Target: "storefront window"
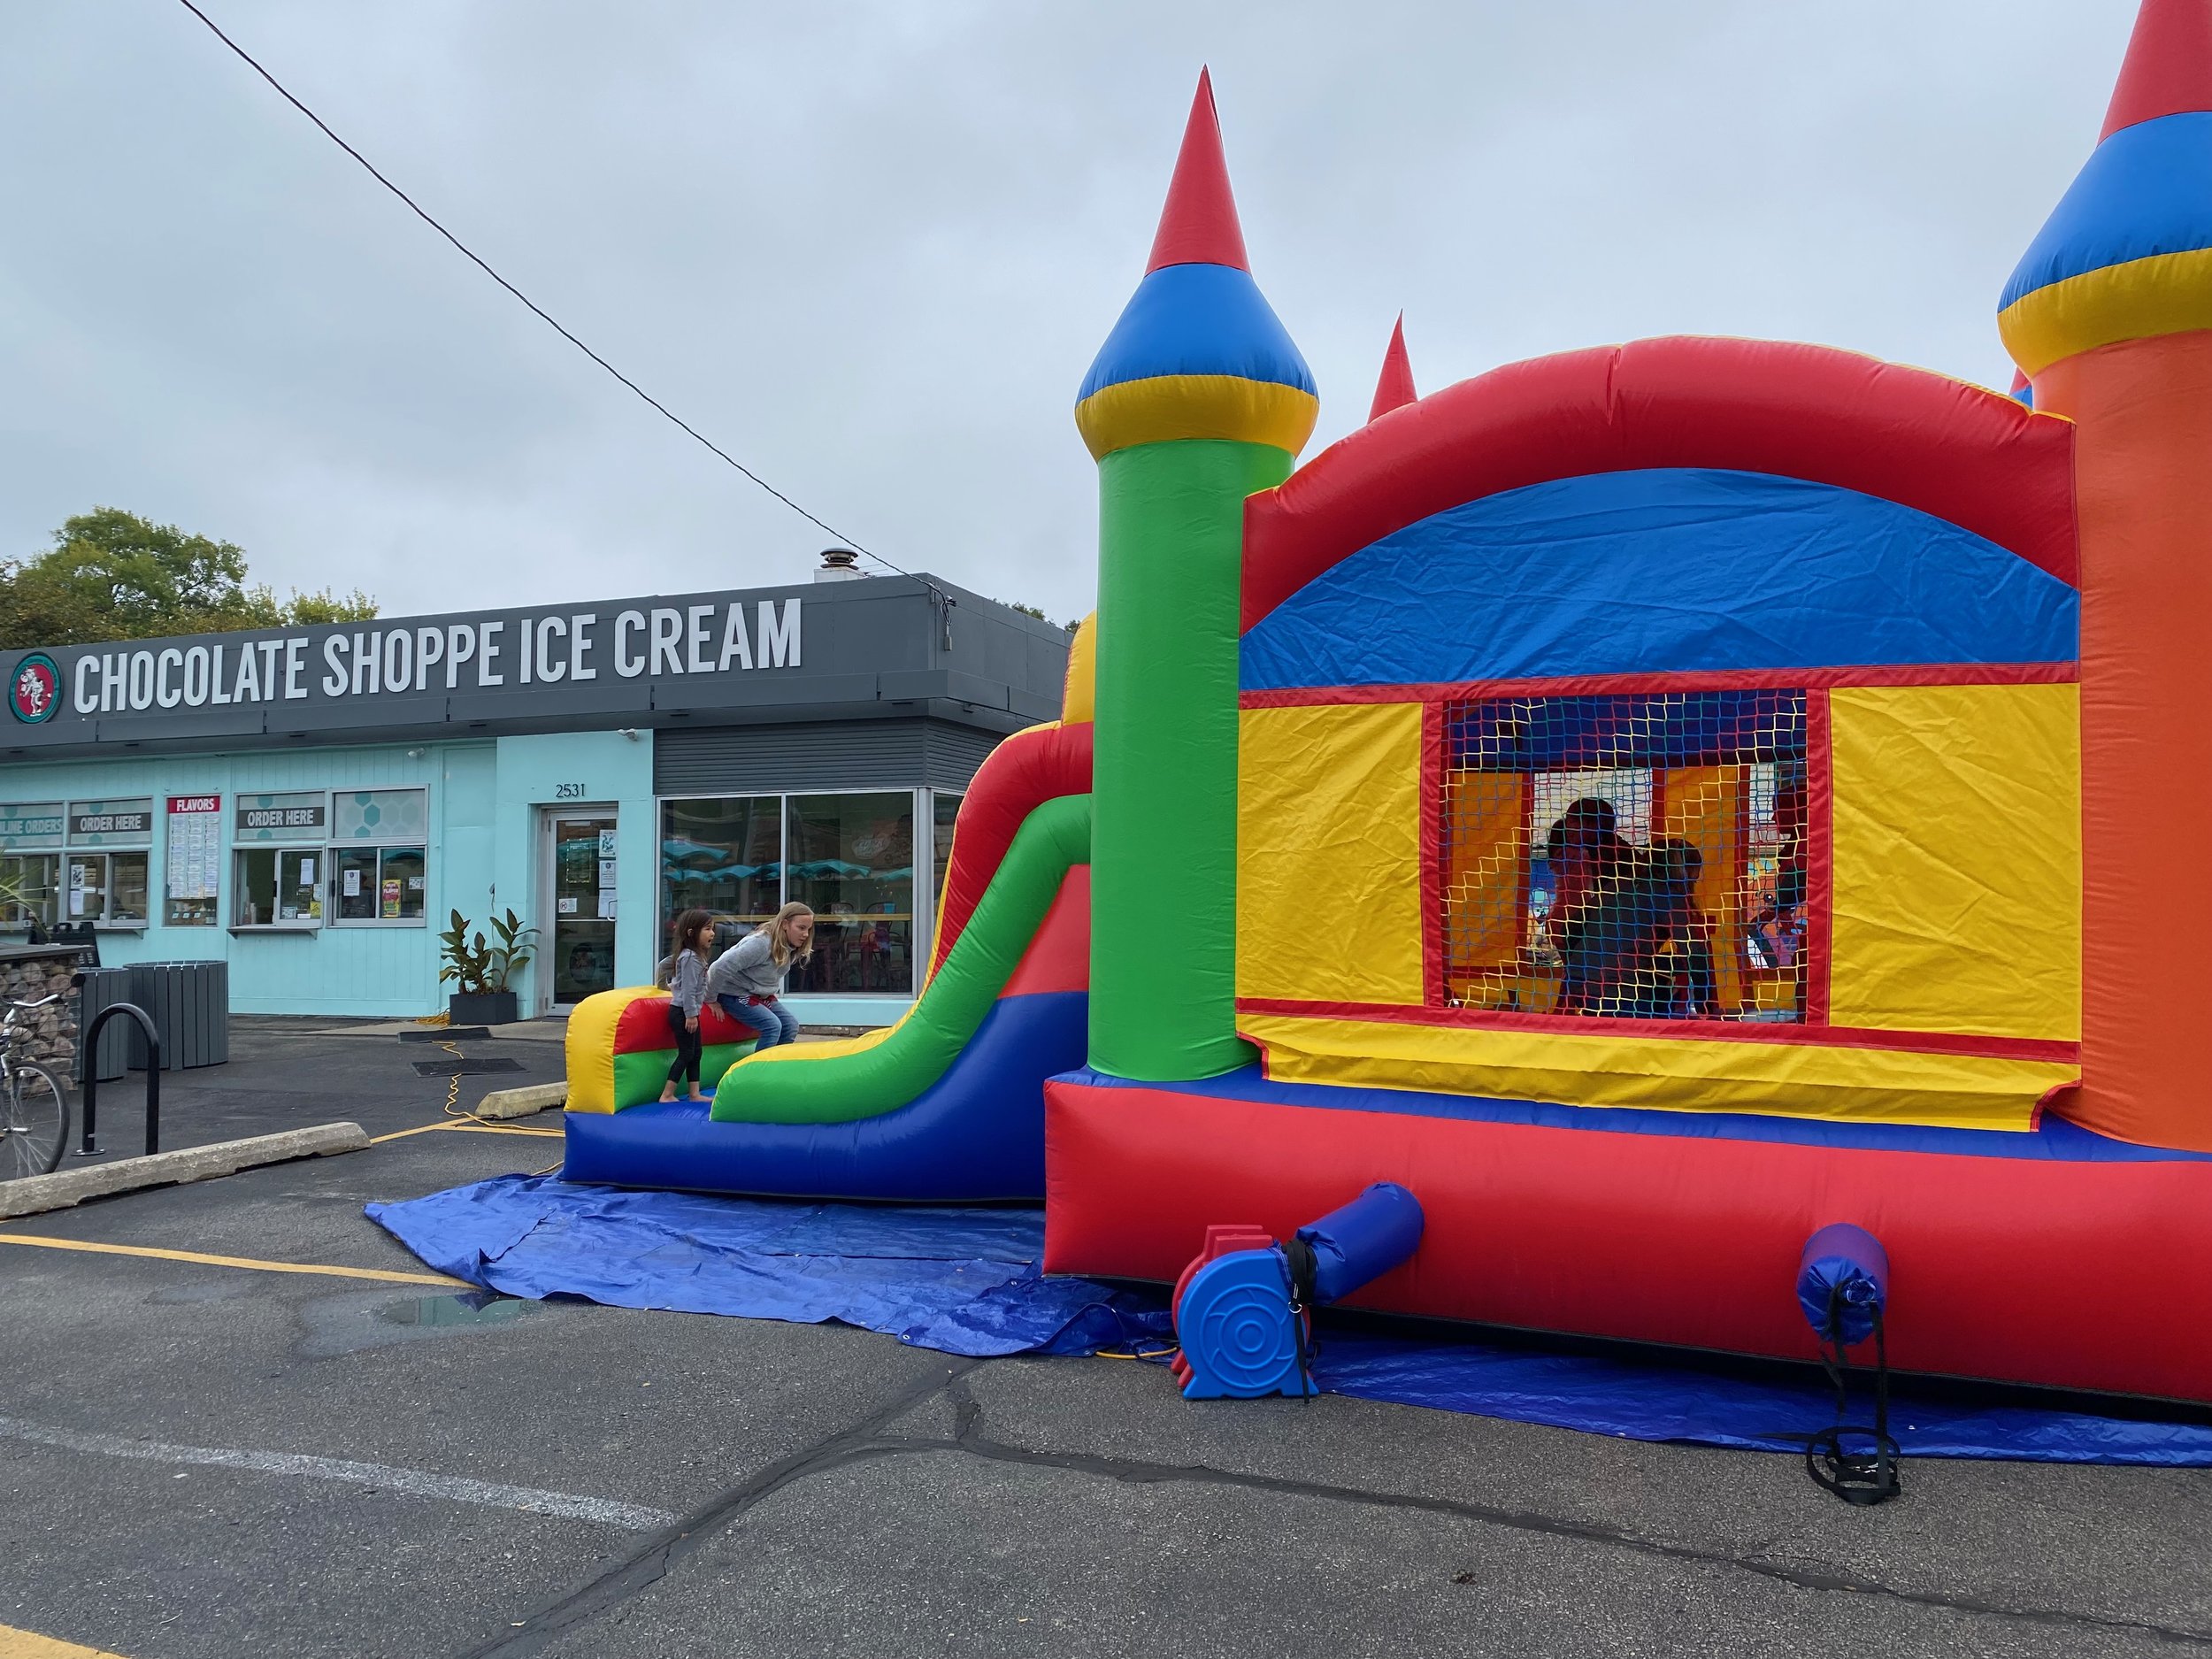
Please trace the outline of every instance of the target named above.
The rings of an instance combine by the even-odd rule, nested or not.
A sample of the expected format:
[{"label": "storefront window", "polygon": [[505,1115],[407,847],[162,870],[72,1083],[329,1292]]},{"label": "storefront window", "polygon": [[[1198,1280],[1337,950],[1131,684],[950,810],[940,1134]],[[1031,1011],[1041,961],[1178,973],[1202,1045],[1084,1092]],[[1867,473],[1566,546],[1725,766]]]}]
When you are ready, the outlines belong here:
[{"label": "storefront window", "polygon": [[932,893],[941,895],[949,871],[956,815],[963,797],[957,794],[933,791],[933,842]]},{"label": "storefront window", "polygon": [[336,925],[424,925],[426,907],[427,791],[418,788],[334,791],[331,796],[330,836],[335,843],[329,858],[329,911]]},{"label": "storefront window", "polygon": [[236,925],[242,927],[318,926],[323,919],[322,889],[319,879],[323,857],[319,849],[247,848],[236,853]]},{"label": "storefront window", "polygon": [[422,841],[426,840],[427,817],[426,791],[420,788],[336,791],[332,797],[332,839],[340,841]]},{"label": "storefront window", "polygon": [[793,992],[911,992],[913,987],[914,795],[911,791],[787,796],[787,898],[808,904],[818,916],[812,959],[793,972],[787,984]]},{"label": "storefront window", "polygon": [[686,908],[705,908],[722,919],[749,925],[769,919],[782,902],[782,796],[665,802],[663,808],[661,864],[664,917],[672,918]]},{"label": "storefront window", "polygon": [[52,927],[60,918],[60,859],[58,854],[19,853],[0,854],[0,928]]},{"label": "storefront window", "polygon": [[0,803],[0,926],[11,928],[50,927],[61,919],[62,869],[58,849],[64,844],[65,806],[61,802]]},{"label": "storefront window", "polygon": [[[114,800],[71,802],[67,812],[66,920],[143,927],[149,918],[149,866],[153,803],[149,797]],[[89,849],[115,849],[111,851],[85,851]]]},{"label": "storefront window", "polygon": [[424,918],[426,887],[425,849],[419,847],[340,848],[334,852],[334,919],[341,923],[419,922]]},{"label": "storefront window", "polygon": [[67,859],[66,920],[143,926],[147,919],[148,854],[142,851],[131,853],[71,853]]},{"label": "storefront window", "polygon": [[426,861],[425,849],[411,847],[382,849],[380,862],[380,918],[386,920],[419,921],[424,918],[426,896]]},{"label": "storefront window", "polygon": [[[664,801],[662,805],[660,928],[685,908],[702,907],[729,926],[726,939],[769,919],[786,901],[806,903],[818,916],[813,957],[787,981],[793,993],[912,995],[915,981],[916,790]],[[941,879],[960,796],[946,793],[928,807],[933,869],[920,872],[920,879]]]}]

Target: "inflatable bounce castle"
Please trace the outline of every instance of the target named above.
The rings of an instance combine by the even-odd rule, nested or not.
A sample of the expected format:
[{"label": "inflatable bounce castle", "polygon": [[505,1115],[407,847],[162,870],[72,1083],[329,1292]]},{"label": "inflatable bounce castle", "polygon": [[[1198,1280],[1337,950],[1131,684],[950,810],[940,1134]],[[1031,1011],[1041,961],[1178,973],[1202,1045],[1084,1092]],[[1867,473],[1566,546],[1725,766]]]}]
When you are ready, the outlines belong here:
[{"label": "inflatable bounce castle", "polygon": [[1809,1235],[1848,1223],[1887,1250],[1891,1361],[1917,1371],[2212,1402],[2212,1073],[2195,1045],[2212,988],[2212,895],[2188,870],[2212,758],[2212,3],[2146,0],[2100,143],[2004,288],[1997,325],[2025,380],[2016,396],[1814,345],[1671,337],[1511,365],[1419,399],[1396,340],[1367,426],[1299,466],[1317,410],[1313,378],[1251,275],[1202,80],[1145,275],[1080,388],[1075,419],[1101,472],[1100,606],[1078,639],[1063,720],[1003,744],[964,803],[924,994],[889,1032],[727,1061],[710,1109],[651,1103],[667,1034],[649,991],[595,998],[572,1024],[569,1179],[759,1194],[1045,1201],[1048,1271],[1171,1281],[1225,1224],[1279,1238],[1379,1182],[1417,1200],[1418,1248],[1351,1300],[1383,1310],[1754,1355],[1811,1357],[1793,1280]]}]

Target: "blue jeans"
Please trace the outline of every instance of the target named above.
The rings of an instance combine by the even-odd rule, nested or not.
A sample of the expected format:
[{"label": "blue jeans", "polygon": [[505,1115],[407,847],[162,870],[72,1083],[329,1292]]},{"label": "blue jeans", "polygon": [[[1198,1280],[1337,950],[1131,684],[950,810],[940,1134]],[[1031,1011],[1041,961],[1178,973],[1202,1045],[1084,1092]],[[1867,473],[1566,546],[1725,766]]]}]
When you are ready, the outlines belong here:
[{"label": "blue jeans", "polygon": [[725,995],[716,999],[723,1010],[734,1019],[752,1028],[758,1035],[756,1052],[795,1041],[801,1023],[780,1002],[749,1004],[743,997]]}]

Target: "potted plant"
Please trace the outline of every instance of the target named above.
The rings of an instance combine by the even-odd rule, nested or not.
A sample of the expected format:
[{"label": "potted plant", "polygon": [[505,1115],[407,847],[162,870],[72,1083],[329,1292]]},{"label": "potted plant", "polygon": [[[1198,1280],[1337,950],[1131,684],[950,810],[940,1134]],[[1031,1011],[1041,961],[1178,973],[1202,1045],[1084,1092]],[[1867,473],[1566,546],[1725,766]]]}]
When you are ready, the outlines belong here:
[{"label": "potted plant", "polygon": [[511,976],[533,956],[535,928],[524,926],[512,909],[488,922],[497,944],[488,944],[481,929],[470,937],[468,924],[457,910],[451,913],[450,927],[440,935],[442,964],[438,979],[456,984],[449,1003],[450,1023],[455,1025],[513,1023],[518,1018],[516,993],[509,988]]}]

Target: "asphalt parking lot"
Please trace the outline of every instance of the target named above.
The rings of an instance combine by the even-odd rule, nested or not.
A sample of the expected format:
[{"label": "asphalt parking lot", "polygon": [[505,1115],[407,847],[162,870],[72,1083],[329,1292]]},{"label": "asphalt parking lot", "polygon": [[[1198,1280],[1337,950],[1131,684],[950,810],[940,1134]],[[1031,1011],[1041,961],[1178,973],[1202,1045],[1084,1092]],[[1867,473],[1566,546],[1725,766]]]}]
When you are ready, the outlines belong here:
[{"label": "asphalt parking lot", "polygon": [[[242,1029],[231,1067],[171,1076],[169,1145],[349,1117],[384,1139],[367,1151],[134,1194],[0,1225],[0,1659],[280,1655],[2135,1655],[2212,1648],[2212,1473],[1916,1461],[1898,1502],[1852,1510],[1812,1488],[1791,1458],[1637,1443],[1349,1399],[1187,1406],[1159,1368],[1112,1359],[960,1361],[856,1330],[461,1296],[362,1217],[361,1206],[558,1161],[557,1113],[491,1129],[445,1116],[446,1084],[412,1072],[425,1048],[373,1031]],[[523,1072],[463,1078],[462,1097],[559,1075],[558,1044],[525,1034],[463,1048],[519,1058]],[[135,1131],[136,1079],[102,1100],[118,1139]]]},{"label": "asphalt parking lot", "polygon": [[[502,1027],[488,1038],[449,1041],[437,1027],[413,1027],[411,1040],[400,1041],[403,1022],[235,1016],[227,1064],[162,1073],[160,1146],[169,1149],[342,1120],[358,1122],[373,1137],[439,1117],[449,1097],[465,1110],[489,1092],[559,1079],[564,1074],[563,1025],[553,1019]],[[136,1155],[143,1149],[145,1073],[134,1071],[99,1085],[96,1099],[98,1159]],[[446,1066],[456,1061],[499,1068],[449,1079],[419,1075],[416,1066]],[[65,1169],[81,1166],[81,1091]]]}]

